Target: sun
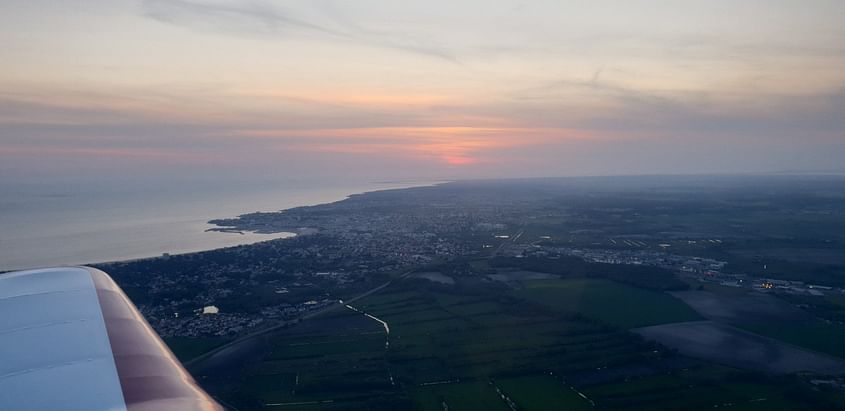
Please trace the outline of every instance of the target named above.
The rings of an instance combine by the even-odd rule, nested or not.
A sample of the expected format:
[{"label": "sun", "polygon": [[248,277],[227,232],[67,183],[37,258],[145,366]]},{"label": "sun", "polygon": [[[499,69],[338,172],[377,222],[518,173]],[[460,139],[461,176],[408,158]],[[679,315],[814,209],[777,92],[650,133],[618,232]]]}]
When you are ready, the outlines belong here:
[{"label": "sun", "polygon": [[464,155],[443,155],[441,157],[443,161],[449,165],[454,166],[462,166],[471,165],[477,163],[478,161],[477,159]]}]

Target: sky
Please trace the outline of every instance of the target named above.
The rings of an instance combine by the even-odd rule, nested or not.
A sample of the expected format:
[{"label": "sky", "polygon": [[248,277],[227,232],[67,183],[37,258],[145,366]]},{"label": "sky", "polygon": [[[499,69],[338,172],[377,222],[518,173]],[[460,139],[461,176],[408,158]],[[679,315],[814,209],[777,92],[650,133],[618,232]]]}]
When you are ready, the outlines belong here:
[{"label": "sky", "polygon": [[309,0],[303,1],[235,0],[3,0],[0,13],[0,181],[167,181],[172,179],[255,180],[287,178],[392,180],[592,175],[795,172],[845,172],[845,2],[837,0],[589,0],[517,1],[495,0]]}]

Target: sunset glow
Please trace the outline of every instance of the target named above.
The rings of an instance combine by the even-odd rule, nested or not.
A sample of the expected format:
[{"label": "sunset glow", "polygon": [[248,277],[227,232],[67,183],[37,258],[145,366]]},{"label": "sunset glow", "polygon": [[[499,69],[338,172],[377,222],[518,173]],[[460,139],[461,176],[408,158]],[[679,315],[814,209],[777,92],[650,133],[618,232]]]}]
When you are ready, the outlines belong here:
[{"label": "sunset glow", "polygon": [[845,70],[845,36],[841,28],[842,2],[787,2],[771,8],[767,2],[603,1],[582,4],[497,2],[384,2],[187,0],[97,1],[61,8],[52,3],[14,0],[3,4],[0,85],[0,160],[9,174],[25,175],[50,156],[49,166],[71,173],[83,160],[89,168],[111,157],[147,164],[204,175],[224,172],[220,165],[242,174],[276,172],[289,176],[307,164],[316,165],[324,176],[361,174],[374,178],[386,170],[433,177],[516,176],[540,169],[554,175],[755,171],[778,171],[786,160],[800,159],[795,168],[808,171],[841,171],[845,147]]}]

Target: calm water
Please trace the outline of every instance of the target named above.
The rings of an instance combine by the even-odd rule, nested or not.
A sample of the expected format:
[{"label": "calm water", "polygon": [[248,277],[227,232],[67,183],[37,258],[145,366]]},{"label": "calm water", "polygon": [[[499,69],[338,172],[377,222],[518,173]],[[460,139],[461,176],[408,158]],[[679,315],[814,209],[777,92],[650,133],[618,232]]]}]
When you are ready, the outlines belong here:
[{"label": "calm water", "polygon": [[212,226],[206,223],[210,219],[230,217],[254,211],[274,211],[298,206],[318,204],[340,200],[351,194],[375,190],[416,186],[424,183],[361,183],[334,187],[321,184],[319,188],[297,185],[266,185],[215,187],[168,187],[130,191],[113,188],[96,188],[73,192],[60,188],[30,187],[3,187],[3,195],[0,199],[0,270],[20,269],[49,266],[93,263],[205,250],[272,239],[291,234],[275,234],[271,235],[206,232]]}]

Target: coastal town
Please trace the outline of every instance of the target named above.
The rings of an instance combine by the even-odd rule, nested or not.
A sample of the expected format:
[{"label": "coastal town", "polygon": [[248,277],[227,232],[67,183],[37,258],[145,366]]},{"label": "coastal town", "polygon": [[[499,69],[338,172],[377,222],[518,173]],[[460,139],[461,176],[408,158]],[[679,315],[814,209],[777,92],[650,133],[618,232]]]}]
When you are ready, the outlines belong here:
[{"label": "coastal town", "polygon": [[[477,190],[469,196],[449,186],[383,191],[354,196],[341,202],[268,213],[247,214],[234,219],[212,221],[221,231],[296,232],[295,237],[211,251],[104,265],[115,277],[162,336],[234,336],[294,319],[343,299],[382,285],[396,274],[414,269],[450,271],[450,275],[471,276],[486,279],[492,269],[466,265],[466,259],[482,260],[497,257],[541,260],[553,265],[562,258],[576,258],[590,264],[652,267],[671,273],[690,284],[706,283],[729,287],[740,287],[766,293],[785,293],[815,296],[843,293],[842,284],[818,282],[767,273],[765,263],[753,265],[748,271],[736,270],[738,264],[694,253],[725,249],[739,241],[748,241],[746,236],[721,230],[708,236],[691,232],[685,237],[676,234],[644,231],[634,236],[615,233],[616,227],[585,230],[596,225],[596,220],[616,219],[626,231],[641,210],[588,206],[550,206],[547,198],[526,199]],[[565,225],[542,223],[565,220]]]},{"label": "coastal town", "polygon": [[746,273],[734,273],[724,272],[728,262],[708,258],[678,255],[660,251],[635,250],[585,249],[512,244],[508,246],[503,253],[518,258],[547,258],[554,259],[563,256],[579,257],[588,262],[607,264],[615,264],[658,267],[672,271],[682,277],[701,282],[716,284],[727,287],[742,287],[761,292],[772,292],[776,291],[822,297],[826,293],[845,294],[845,288],[834,287],[808,283],[796,280],[788,280],[760,277],[753,277]]}]

